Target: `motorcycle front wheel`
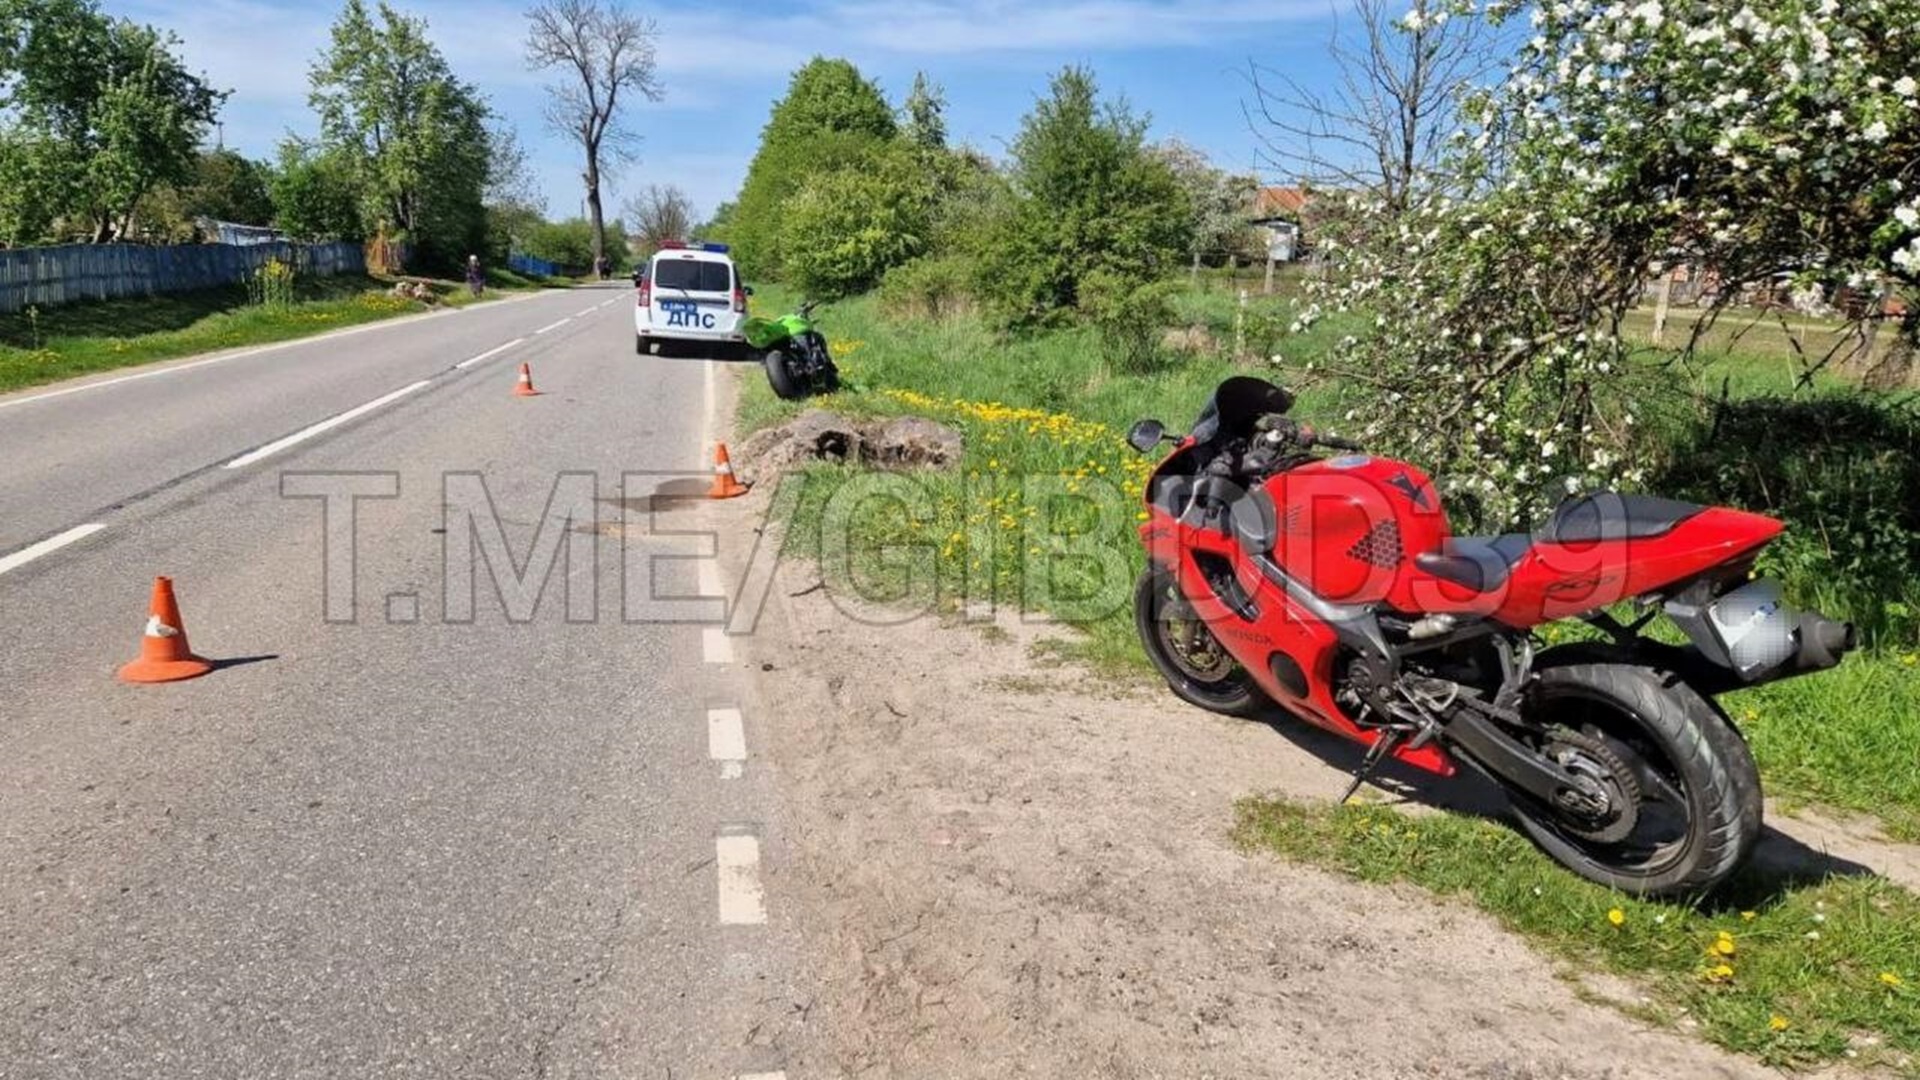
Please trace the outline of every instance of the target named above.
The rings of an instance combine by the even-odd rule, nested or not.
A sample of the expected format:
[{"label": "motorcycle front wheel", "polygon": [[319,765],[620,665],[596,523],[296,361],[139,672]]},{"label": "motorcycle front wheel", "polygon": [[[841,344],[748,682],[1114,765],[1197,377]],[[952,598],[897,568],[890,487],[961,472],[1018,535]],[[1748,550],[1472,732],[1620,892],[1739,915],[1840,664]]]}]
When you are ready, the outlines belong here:
[{"label": "motorcycle front wheel", "polygon": [[1134,601],[1136,626],[1147,656],[1177,696],[1193,705],[1227,715],[1250,716],[1258,711],[1263,696],[1249,675],[1227,652],[1181,594],[1172,573],[1157,563],[1149,565],[1137,582]]},{"label": "motorcycle front wheel", "polygon": [[1525,715],[1540,726],[1540,750],[1587,784],[1586,799],[1550,805],[1515,794],[1511,806],[1523,830],[1546,853],[1584,878],[1637,897],[1695,896],[1724,882],[1748,856],[1762,831],[1760,779],[1745,741],[1713,701],[1672,675],[1637,663],[1568,661],[1560,664],[1548,653],[1524,706]]},{"label": "motorcycle front wheel", "polygon": [[804,387],[794,377],[787,353],[780,349],[773,349],[766,352],[763,357],[763,363],[770,385],[777,397],[786,400],[793,400],[803,397],[805,393]]}]

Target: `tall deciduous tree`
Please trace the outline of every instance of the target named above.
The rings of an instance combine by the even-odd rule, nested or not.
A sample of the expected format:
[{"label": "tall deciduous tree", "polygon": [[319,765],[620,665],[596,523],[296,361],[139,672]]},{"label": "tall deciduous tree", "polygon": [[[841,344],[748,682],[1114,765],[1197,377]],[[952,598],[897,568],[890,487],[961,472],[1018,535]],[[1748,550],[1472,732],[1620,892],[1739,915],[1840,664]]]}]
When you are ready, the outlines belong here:
[{"label": "tall deciduous tree", "polygon": [[633,252],[637,257],[646,258],[666,241],[690,239],[694,224],[694,211],[691,201],[677,186],[650,184],[638,194],[628,199],[623,208],[624,218],[634,230],[634,237],[639,240],[640,250]]},{"label": "tall deciduous tree", "polygon": [[384,2],[371,14],[362,0],[348,0],[333,28],[330,46],[310,69],[311,102],[322,118],[321,147],[356,170],[369,218],[388,223],[405,235],[428,262],[442,265],[460,262],[484,241],[483,193],[490,177],[488,109],[476,90],[454,76],[439,49],[428,39],[426,22],[399,13]]},{"label": "tall deciduous tree", "polygon": [[929,80],[923,71],[916,74],[913,85],[903,105],[904,133],[908,140],[924,150],[937,151],[946,149],[948,135],[945,118],[947,100],[943,89]]},{"label": "tall deciduous tree", "polygon": [[584,156],[583,175],[596,264],[608,253],[601,189],[606,170],[633,159],[639,136],[623,122],[625,109],[637,97],[658,101],[664,94],[657,72],[656,48],[659,32],[653,20],[631,13],[617,0],[549,0],[526,13],[530,24],[526,47],[528,62],[537,69],[560,68],[560,79],[548,87],[547,121],[555,132],[578,141]]},{"label": "tall deciduous tree", "polygon": [[782,267],[781,226],[784,203],[812,177],[838,168],[857,167],[883,152],[899,133],[895,114],[878,87],[847,60],[815,58],[794,73],[787,94],[774,106],[742,188],[727,220],[727,237],[750,274],[778,277]]},{"label": "tall deciduous tree", "polygon": [[0,0],[0,109],[11,129],[0,143],[0,174],[35,179],[32,195],[41,204],[10,215],[9,231],[24,235],[26,224],[47,229],[56,217],[68,217],[98,243],[128,234],[139,201],[158,185],[182,182],[192,173],[198,146],[225,96],[188,72],[175,52],[178,40],[146,26],[105,16],[91,0]]},{"label": "tall deciduous tree", "polygon": [[1310,88],[1282,70],[1255,62],[1248,73],[1253,99],[1245,106],[1265,147],[1268,162],[1279,171],[1324,188],[1363,191],[1380,199],[1390,211],[1405,207],[1415,186],[1430,178],[1440,164],[1445,139],[1455,130],[1462,96],[1500,58],[1485,20],[1456,0],[1375,0],[1354,0],[1351,19],[1336,23],[1327,48],[1338,73],[1330,85]]},{"label": "tall deciduous tree", "polygon": [[1147,124],[1122,102],[1101,100],[1093,74],[1072,66],[1054,76],[1049,95],[1037,102],[1012,145],[1011,174],[1015,200],[981,251],[981,289],[1003,319],[1016,324],[1043,322],[1082,306],[1081,285],[1097,278],[1109,290],[1135,286],[1174,270],[1188,246],[1192,216],[1188,201],[1171,169],[1143,147]]}]

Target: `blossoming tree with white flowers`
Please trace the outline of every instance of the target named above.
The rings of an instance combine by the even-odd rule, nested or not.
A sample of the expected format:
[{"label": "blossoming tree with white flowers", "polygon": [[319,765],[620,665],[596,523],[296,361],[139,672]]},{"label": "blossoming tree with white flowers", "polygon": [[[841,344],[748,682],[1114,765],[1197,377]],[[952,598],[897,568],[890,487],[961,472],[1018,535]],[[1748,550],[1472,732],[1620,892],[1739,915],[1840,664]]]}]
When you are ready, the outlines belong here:
[{"label": "blossoming tree with white flowers", "polygon": [[[1470,103],[1447,173],[1465,185],[1422,192],[1403,213],[1391,214],[1354,192],[1319,239],[1338,269],[1317,291],[1303,322],[1331,309],[1366,311],[1374,332],[1346,342],[1333,367],[1374,390],[1372,405],[1354,415],[1377,444],[1434,465],[1449,486],[1478,496],[1495,522],[1525,522],[1569,491],[1640,480],[1654,448],[1635,431],[1677,396],[1620,336],[1622,321],[1658,269],[1682,263],[1718,277],[1724,302],[1746,285],[1790,276],[1797,285],[1849,286],[1865,296],[1920,293],[1920,0],[1560,0],[1533,7],[1497,0],[1478,14],[1532,29],[1504,83]],[[1920,335],[1920,302],[1895,320],[1872,306],[1859,317],[1892,322],[1890,363],[1910,369]]]}]

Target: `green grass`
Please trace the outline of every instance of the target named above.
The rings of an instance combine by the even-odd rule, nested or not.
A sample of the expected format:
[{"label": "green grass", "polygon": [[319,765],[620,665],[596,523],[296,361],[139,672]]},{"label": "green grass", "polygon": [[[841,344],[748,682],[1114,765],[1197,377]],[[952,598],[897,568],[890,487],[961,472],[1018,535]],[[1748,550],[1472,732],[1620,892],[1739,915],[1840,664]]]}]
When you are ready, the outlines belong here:
[{"label": "green grass", "polygon": [[1602,970],[1631,979],[1647,1002],[1615,1003],[1655,1023],[1676,1024],[1689,1018],[1704,1038],[1778,1066],[1806,1066],[1857,1055],[1857,1065],[1877,1064],[1920,1076],[1920,898],[1873,876],[1786,878],[1748,871],[1706,907],[1636,901],[1581,880],[1560,869],[1512,830],[1472,817],[1447,814],[1411,816],[1388,808],[1362,804],[1334,807],[1274,799],[1250,799],[1239,805],[1236,838],[1246,849],[1266,851],[1372,882],[1409,882],[1446,897],[1465,897],[1548,954],[1577,968]]},{"label": "green grass", "polygon": [[[795,506],[789,544],[822,559],[824,573],[870,597],[947,608],[980,600],[1071,615],[1085,637],[1065,652],[1122,678],[1152,679],[1132,629],[1126,589],[1141,560],[1136,528],[1139,485],[1148,463],[1124,445],[1123,431],[1142,415],[1184,425],[1220,378],[1238,371],[1263,372],[1286,384],[1351,328],[1332,321],[1278,342],[1282,365],[1235,366],[1219,358],[1191,357],[1149,376],[1107,372],[1082,330],[1003,340],[968,317],[936,324],[892,320],[868,297],[817,312],[847,378],[845,393],[799,404],[777,401],[759,379],[747,379],[740,419],[751,430],[818,406],[866,416],[925,414],[960,428],[968,445],[961,470],[915,475],[908,487],[842,467],[813,469]],[[1705,1038],[1778,1064],[1805,1065],[1848,1055],[1909,1070],[1920,1047],[1920,900],[1879,878],[1765,879],[1752,870],[1699,908],[1634,902],[1584,882],[1550,862],[1515,832],[1452,813],[1410,817],[1386,809],[1313,807],[1257,800],[1242,806],[1238,834],[1244,843],[1376,881],[1406,881],[1471,900],[1557,958],[1628,976],[1653,1003],[1636,1009],[1655,1021],[1697,1023]],[[1887,649],[1851,658],[1839,670],[1731,695],[1722,702],[1748,734],[1770,793],[1793,801],[1876,815],[1893,837],[1920,840],[1920,657]],[[1793,379],[1784,365],[1730,354],[1707,359],[1696,387],[1705,394],[1728,380],[1739,394],[1785,391]],[[1177,309],[1187,324],[1229,328],[1237,302],[1215,292],[1181,297]],[[1059,592],[1097,583],[1101,575],[1058,571],[1062,552],[1108,561],[1110,587],[1090,605]],[[1298,411],[1337,430],[1345,407],[1337,385],[1314,382]],[[788,297],[767,288],[756,301],[763,313],[783,309]],[[1285,312],[1285,298],[1249,304],[1270,317]],[[1733,955],[1710,953],[1723,930],[1732,935]],[[1083,502],[1104,489],[1118,513]],[[1041,490],[1021,487],[1028,477],[1049,477]]]},{"label": "green grass", "polygon": [[[340,328],[429,310],[426,304],[387,295],[392,283],[356,275],[298,280],[293,304],[281,306],[253,305],[242,286],[139,298],[78,303],[0,316],[0,393],[87,374],[217,350],[289,340]],[[461,283],[430,281],[440,304],[456,307],[474,302]],[[494,290],[540,287],[517,275],[503,275]]]},{"label": "green grass", "polygon": [[[749,431],[814,406],[871,416],[925,414],[962,431],[968,450],[961,470],[917,475],[906,501],[892,484],[842,469],[814,469],[796,509],[792,543],[830,563],[827,569],[871,598],[949,609],[971,602],[1053,612],[1084,631],[1076,656],[1112,674],[1149,674],[1130,619],[1130,588],[1141,559],[1137,532],[1139,492],[1151,460],[1132,453],[1122,438],[1130,422],[1147,415],[1182,426],[1223,376],[1240,371],[1264,372],[1286,384],[1298,366],[1323,355],[1349,328],[1332,319],[1283,342],[1284,365],[1235,366],[1219,359],[1191,358],[1148,376],[1105,371],[1086,332],[1070,329],[1022,339],[1001,339],[972,318],[933,323],[892,320],[872,298],[859,298],[816,312],[844,371],[847,390],[825,401],[780,403],[759,379],[747,379],[740,420]],[[1851,656],[1839,670],[1732,694],[1723,703],[1749,735],[1769,792],[1786,800],[1876,816],[1895,839],[1920,839],[1920,660],[1909,645]],[[1322,380],[1305,391],[1298,412],[1338,431],[1345,408],[1337,385]],[[754,300],[759,313],[782,311],[789,298],[770,287]]]}]

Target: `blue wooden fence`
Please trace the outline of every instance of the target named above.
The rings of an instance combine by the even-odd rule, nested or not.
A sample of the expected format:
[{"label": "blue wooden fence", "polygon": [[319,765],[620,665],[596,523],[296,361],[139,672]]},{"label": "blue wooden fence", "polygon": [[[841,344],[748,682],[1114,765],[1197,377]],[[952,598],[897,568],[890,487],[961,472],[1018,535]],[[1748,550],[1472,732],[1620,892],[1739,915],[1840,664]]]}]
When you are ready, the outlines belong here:
[{"label": "blue wooden fence", "polygon": [[301,244],[274,242],[243,245],[213,244],[154,246],[118,244],[76,245],[0,250],[0,313],[18,312],[29,306],[48,307],[79,301],[186,291],[241,282],[272,258],[294,264],[301,275],[322,276],[364,272],[364,250],[359,243]]},{"label": "blue wooden fence", "polygon": [[519,274],[543,277],[559,277],[560,269],[556,264],[525,254],[516,253],[509,256],[508,263],[509,269]]}]

